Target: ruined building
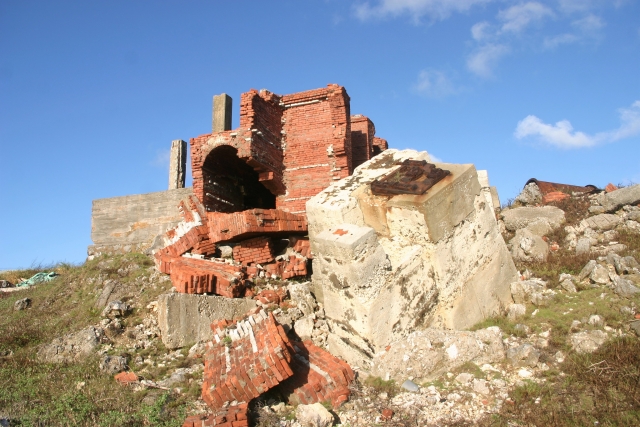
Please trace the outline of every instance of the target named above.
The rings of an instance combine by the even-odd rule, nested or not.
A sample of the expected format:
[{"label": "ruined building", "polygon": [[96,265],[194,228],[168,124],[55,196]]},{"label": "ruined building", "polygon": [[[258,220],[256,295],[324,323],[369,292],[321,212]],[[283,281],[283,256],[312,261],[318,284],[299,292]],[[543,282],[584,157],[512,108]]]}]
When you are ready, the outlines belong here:
[{"label": "ruined building", "polygon": [[[324,88],[280,96],[264,90],[241,94],[239,126],[231,130],[231,98],[224,94],[214,97],[212,132],[189,140],[193,188],[184,188],[187,142],[173,141],[168,192],[93,201],[91,256],[106,252],[140,250],[153,254],[159,270],[169,275],[177,293],[161,296],[159,321],[166,347],[175,348],[189,342],[209,340],[202,395],[221,422],[206,425],[227,425],[223,419],[246,426],[246,403],[274,386],[297,402],[331,401],[335,406],[346,400],[354,369],[364,374],[370,371],[374,357],[415,330],[430,327],[465,329],[511,302],[509,285],[516,276],[516,269],[497,227],[494,208],[499,203],[495,189],[489,186],[487,174],[471,165],[431,163],[427,152],[389,150],[386,140],[376,137],[374,123],[365,116],[351,115],[349,97],[343,87],[331,84]],[[326,341],[293,341],[272,314],[267,314],[258,307],[287,304],[277,290],[254,292],[257,279],[309,277],[313,305],[321,304]],[[178,300],[177,295],[197,299],[199,294],[216,295],[206,304],[222,307],[220,314],[203,320],[201,300]],[[312,327],[316,319],[312,309],[304,318]],[[205,420],[193,418],[184,425],[201,425]]]}]

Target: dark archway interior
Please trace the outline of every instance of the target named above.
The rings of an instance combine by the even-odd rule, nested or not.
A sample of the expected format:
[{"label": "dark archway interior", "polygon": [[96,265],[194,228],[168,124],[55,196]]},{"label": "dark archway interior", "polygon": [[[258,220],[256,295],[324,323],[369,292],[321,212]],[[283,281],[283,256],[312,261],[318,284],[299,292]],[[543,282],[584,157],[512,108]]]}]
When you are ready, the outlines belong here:
[{"label": "dark archway interior", "polygon": [[241,211],[254,208],[275,209],[275,196],[259,182],[258,173],[237,156],[237,150],[229,146],[222,146],[214,149],[207,157],[203,165],[204,193],[204,204],[207,211],[227,212],[228,213]]}]

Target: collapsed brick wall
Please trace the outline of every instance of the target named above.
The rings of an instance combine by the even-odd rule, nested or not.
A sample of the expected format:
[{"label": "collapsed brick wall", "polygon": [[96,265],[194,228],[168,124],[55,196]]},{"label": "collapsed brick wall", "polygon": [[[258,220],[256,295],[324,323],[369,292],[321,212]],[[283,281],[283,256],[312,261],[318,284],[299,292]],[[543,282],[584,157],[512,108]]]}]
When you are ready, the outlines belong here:
[{"label": "collapsed brick wall", "polygon": [[254,209],[230,214],[215,212],[208,213],[207,216],[209,227],[209,237],[215,242],[225,242],[232,241],[257,235],[290,232],[307,232],[307,226],[306,218],[301,215],[297,215],[276,209],[269,210],[257,209]]},{"label": "collapsed brick wall", "polygon": [[274,260],[270,239],[266,237],[256,237],[258,238],[249,239],[238,243],[233,249],[233,260],[244,265],[253,264],[261,264],[270,262]]},{"label": "collapsed brick wall", "polygon": [[[344,362],[308,341],[302,342],[292,342],[271,313],[261,310],[235,323],[223,321],[211,325],[215,341],[204,355],[204,379],[202,387],[202,396],[207,405],[217,414],[207,419],[215,421],[215,416],[225,416],[228,420],[228,411],[234,408],[233,404],[245,405],[268,390],[275,388],[293,403],[310,403],[330,401],[335,408],[345,402],[350,394],[349,385],[355,378],[353,370]],[[199,420],[193,419],[186,421],[193,422]]]}]

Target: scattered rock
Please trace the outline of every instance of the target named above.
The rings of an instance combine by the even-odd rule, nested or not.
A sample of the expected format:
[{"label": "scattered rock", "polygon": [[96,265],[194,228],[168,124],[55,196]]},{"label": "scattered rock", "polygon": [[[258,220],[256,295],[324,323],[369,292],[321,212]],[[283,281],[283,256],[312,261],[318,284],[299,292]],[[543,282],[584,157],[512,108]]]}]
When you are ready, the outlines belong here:
[{"label": "scattered rock", "polygon": [[597,349],[607,340],[608,336],[606,333],[600,330],[593,330],[589,331],[584,331],[571,334],[569,340],[572,347],[577,353],[591,353]]},{"label": "scattered rock", "polygon": [[537,363],[540,356],[540,352],[534,348],[531,344],[526,343],[516,347],[510,348],[507,351],[506,355],[507,359],[513,366],[518,367],[535,366]]},{"label": "scattered rock", "polygon": [[6,280],[0,280],[0,288],[8,288],[13,287],[13,284],[10,282]]},{"label": "scattered rock", "polygon": [[119,356],[104,356],[100,362],[99,366],[100,370],[106,372],[110,374],[116,374],[126,370],[128,361],[127,358]]},{"label": "scattered rock", "polygon": [[487,381],[482,379],[474,379],[473,382],[473,390],[477,393],[484,395],[489,395],[491,392],[488,386],[487,385]]},{"label": "scattered rock", "polygon": [[547,259],[549,248],[548,244],[539,236],[535,235],[527,229],[519,229],[509,243],[511,247],[511,254],[515,261],[516,260],[531,262],[532,261],[544,261]]},{"label": "scattered rock", "polygon": [[576,254],[579,255],[589,254],[591,249],[591,240],[592,239],[584,237],[586,238],[581,238],[577,240],[576,249]]},{"label": "scattered rock", "polygon": [[515,198],[514,203],[519,203],[523,205],[536,205],[541,203],[543,196],[535,182],[531,182],[525,186],[521,193]]},{"label": "scattered rock", "polygon": [[410,380],[405,380],[402,384],[402,386],[401,387],[406,390],[412,392],[417,392],[421,389],[420,388],[417,384]]},{"label": "scattered rock", "polygon": [[31,306],[31,299],[29,298],[18,299],[14,304],[14,310],[17,311],[24,310]]},{"label": "scattered rock", "polygon": [[574,283],[571,279],[565,279],[560,282],[560,284],[561,288],[570,293],[576,293],[577,289]]},{"label": "scattered rock", "polygon": [[523,317],[526,313],[526,306],[523,304],[519,304],[515,303],[517,304],[510,304],[507,308],[507,316],[509,320],[514,321],[519,319]]},{"label": "scattered rock", "polygon": [[123,317],[130,312],[131,308],[129,305],[119,300],[116,300],[109,303],[105,308],[102,313],[102,317],[107,317],[111,318],[118,317]]},{"label": "scattered rock", "polygon": [[309,405],[298,405],[296,412],[296,419],[303,427],[328,427],[332,425],[334,420],[333,416],[321,403],[316,403]]},{"label": "scattered rock", "polygon": [[[565,212],[554,206],[543,206],[541,207],[524,207],[511,209],[503,213],[502,216],[506,229],[510,231],[516,231],[522,229],[527,228],[532,224],[544,222],[548,227],[550,231],[557,229],[565,222]],[[542,228],[541,224],[536,224],[531,231]]]},{"label": "scattered rock", "polygon": [[640,292],[640,289],[634,285],[632,281],[626,279],[619,276],[614,276],[614,292],[619,295],[625,298],[629,298],[636,294],[636,293]]},{"label": "scattered rock", "polygon": [[75,361],[90,355],[102,342],[106,340],[103,329],[90,326],[82,330],[55,339],[49,344],[43,345],[38,352],[38,357],[41,361],[58,363]]},{"label": "scattered rock", "polygon": [[604,326],[604,320],[602,316],[598,315],[592,315],[589,317],[588,324],[589,324],[593,326],[600,327]]},{"label": "scattered rock", "polygon": [[602,214],[589,217],[581,221],[580,226],[585,229],[588,228],[595,230],[605,231],[614,229],[622,220],[620,216],[612,214]]},{"label": "scattered rock", "polygon": [[581,271],[578,276],[578,280],[583,280],[590,276],[597,264],[598,263],[594,260],[590,260]]},{"label": "scattered rock", "polygon": [[602,193],[598,196],[597,200],[604,208],[606,212],[613,212],[625,205],[637,205],[640,201],[640,183],[635,185],[623,188],[607,193]]},{"label": "scattered rock", "polygon": [[309,282],[304,283],[292,283],[287,287],[291,300],[296,303],[297,307],[301,310],[304,315],[307,316],[312,315],[317,307],[316,299],[311,293],[309,286]]},{"label": "scattered rock", "polygon": [[311,338],[313,331],[314,324],[314,320],[310,317],[304,317],[294,322],[293,328],[297,335],[303,340]]},{"label": "scattered rock", "polygon": [[588,278],[593,282],[597,284],[608,284],[610,281],[609,270],[605,267],[599,264],[596,264]]},{"label": "scattered rock", "polygon": [[635,332],[635,334],[639,336],[640,338],[640,320],[636,320],[630,323],[631,330]]},{"label": "scattered rock", "polygon": [[464,372],[459,374],[455,377],[455,381],[460,384],[465,385],[469,383],[474,379],[474,375],[469,373]]}]

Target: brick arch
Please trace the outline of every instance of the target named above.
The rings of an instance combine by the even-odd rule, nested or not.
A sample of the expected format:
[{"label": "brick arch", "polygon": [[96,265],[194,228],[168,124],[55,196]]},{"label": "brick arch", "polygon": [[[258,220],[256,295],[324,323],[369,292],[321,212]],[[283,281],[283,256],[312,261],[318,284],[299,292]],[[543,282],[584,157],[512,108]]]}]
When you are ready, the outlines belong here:
[{"label": "brick arch", "polygon": [[258,173],[242,159],[238,157],[238,150],[231,145],[220,145],[209,152],[202,165],[202,172],[203,186],[202,201],[207,211],[231,213],[256,208],[271,209],[275,208],[275,196],[260,183]]}]

